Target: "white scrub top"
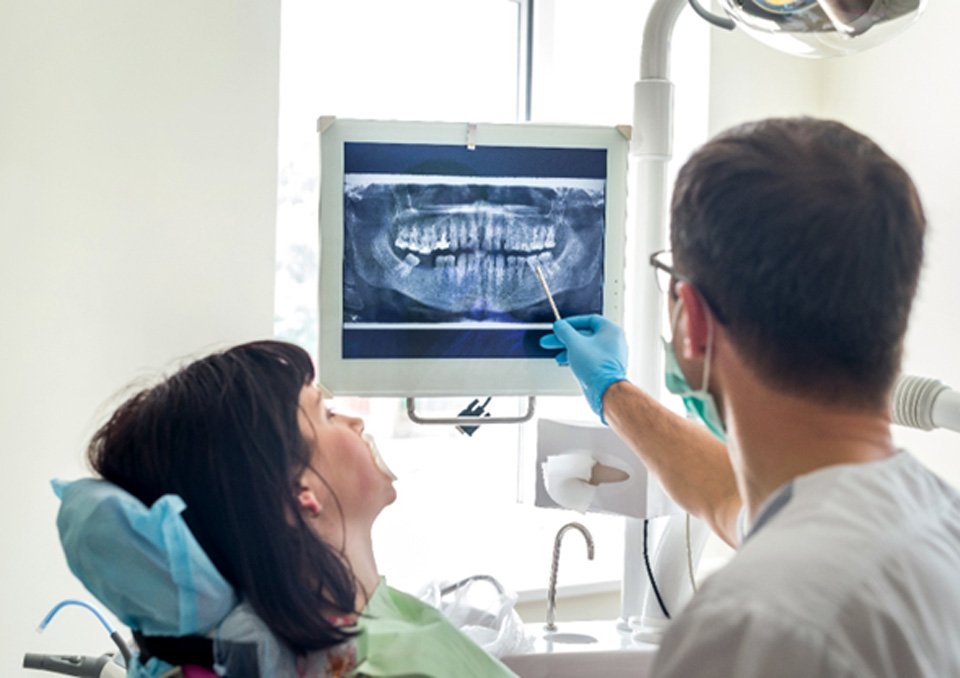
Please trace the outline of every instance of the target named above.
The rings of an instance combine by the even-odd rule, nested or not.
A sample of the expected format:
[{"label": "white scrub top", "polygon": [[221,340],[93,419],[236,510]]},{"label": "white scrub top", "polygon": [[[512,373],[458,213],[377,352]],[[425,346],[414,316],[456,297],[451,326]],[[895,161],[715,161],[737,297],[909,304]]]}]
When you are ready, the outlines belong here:
[{"label": "white scrub top", "polygon": [[739,551],[727,566],[709,578],[669,627],[654,662],[653,678],[716,678],[933,677],[960,676],[960,494],[905,452],[899,452],[889,459],[871,463],[833,466],[799,477],[780,489],[764,504]]}]

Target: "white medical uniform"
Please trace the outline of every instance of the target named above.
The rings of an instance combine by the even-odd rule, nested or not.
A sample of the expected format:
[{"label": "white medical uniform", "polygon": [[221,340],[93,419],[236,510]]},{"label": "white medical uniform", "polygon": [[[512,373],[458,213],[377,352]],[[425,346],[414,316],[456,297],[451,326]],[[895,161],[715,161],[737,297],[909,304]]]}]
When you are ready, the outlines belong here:
[{"label": "white medical uniform", "polygon": [[765,502],[736,557],[724,568],[708,579],[668,629],[651,672],[655,678],[723,677],[728,678],[885,677],[889,678],[960,677],[960,495],[906,452],[878,462],[828,467],[794,479]]}]

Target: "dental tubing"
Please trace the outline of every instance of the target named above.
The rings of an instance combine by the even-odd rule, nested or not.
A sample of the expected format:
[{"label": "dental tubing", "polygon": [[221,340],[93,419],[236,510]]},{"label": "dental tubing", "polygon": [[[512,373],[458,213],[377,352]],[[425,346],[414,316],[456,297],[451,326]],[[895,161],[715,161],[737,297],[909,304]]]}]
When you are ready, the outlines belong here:
[{"label": "dental tubing", "polygon": [[131,652],[129,648],[118,631],[112,627],[112,626],[98,609],[92,605],[84,601],[73,599],[65,599],[54,606],[47,614],[39,624],[37,629],[38,633],[42,633],[59,611],[66,606],[78,606],[88,610],[95,616],[108,633],[111,639],[117,647],[125,661],[129,662],[131,656]]},{"label": "dental tubing", "polygon": [[106,619],[96,607],[81,600],[67,599],[57,604],[50,610],[37,627],[37,632],[43,632],[58,612],[66,606],[79,606],[91,612],[106,630],[118,648],[124,662],[119,665],[109,653],[98,657],[92,657],[73,655],[55,655],[28,653],[23,656],[22,668],[32,669],[84,678],[119,678],[127,674],[125,667],[131,660],[130,649],[119,633]]}]

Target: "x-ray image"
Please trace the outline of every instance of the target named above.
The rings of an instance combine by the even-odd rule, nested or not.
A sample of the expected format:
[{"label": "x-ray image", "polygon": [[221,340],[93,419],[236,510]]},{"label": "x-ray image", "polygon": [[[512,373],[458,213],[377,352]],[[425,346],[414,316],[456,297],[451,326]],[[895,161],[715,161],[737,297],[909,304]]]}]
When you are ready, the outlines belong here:
[{"label": "x-ray image", "polygon": [[536,341],[555,319],[533,268],[540,266],[563,316],[602,311],[605,201],[605,151],[601,149],[566,149],[503,147],[476,148],[415,144],[345,144],[343,298],[344,357],[526,357],[543,354]]}]

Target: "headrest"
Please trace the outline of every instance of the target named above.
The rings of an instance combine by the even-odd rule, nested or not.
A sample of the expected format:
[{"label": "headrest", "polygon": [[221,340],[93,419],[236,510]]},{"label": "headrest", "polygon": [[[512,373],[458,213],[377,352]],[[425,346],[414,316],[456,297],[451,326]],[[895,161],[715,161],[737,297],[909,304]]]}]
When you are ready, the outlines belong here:
[{"label": "headrest", "polygon": [[108,481],[87,478],[71,482],[52,480],[53,489],[62,502],[57,519],[61,542],[70,569],[93,595],[126,625],[147,635],[170,636],[202,635],[215,628],[238,603],[235,592],[214,566],[189,529],[181,515],[186,506],[182,498],[176,495],[164,495],[148,508],[135,497]]}]

